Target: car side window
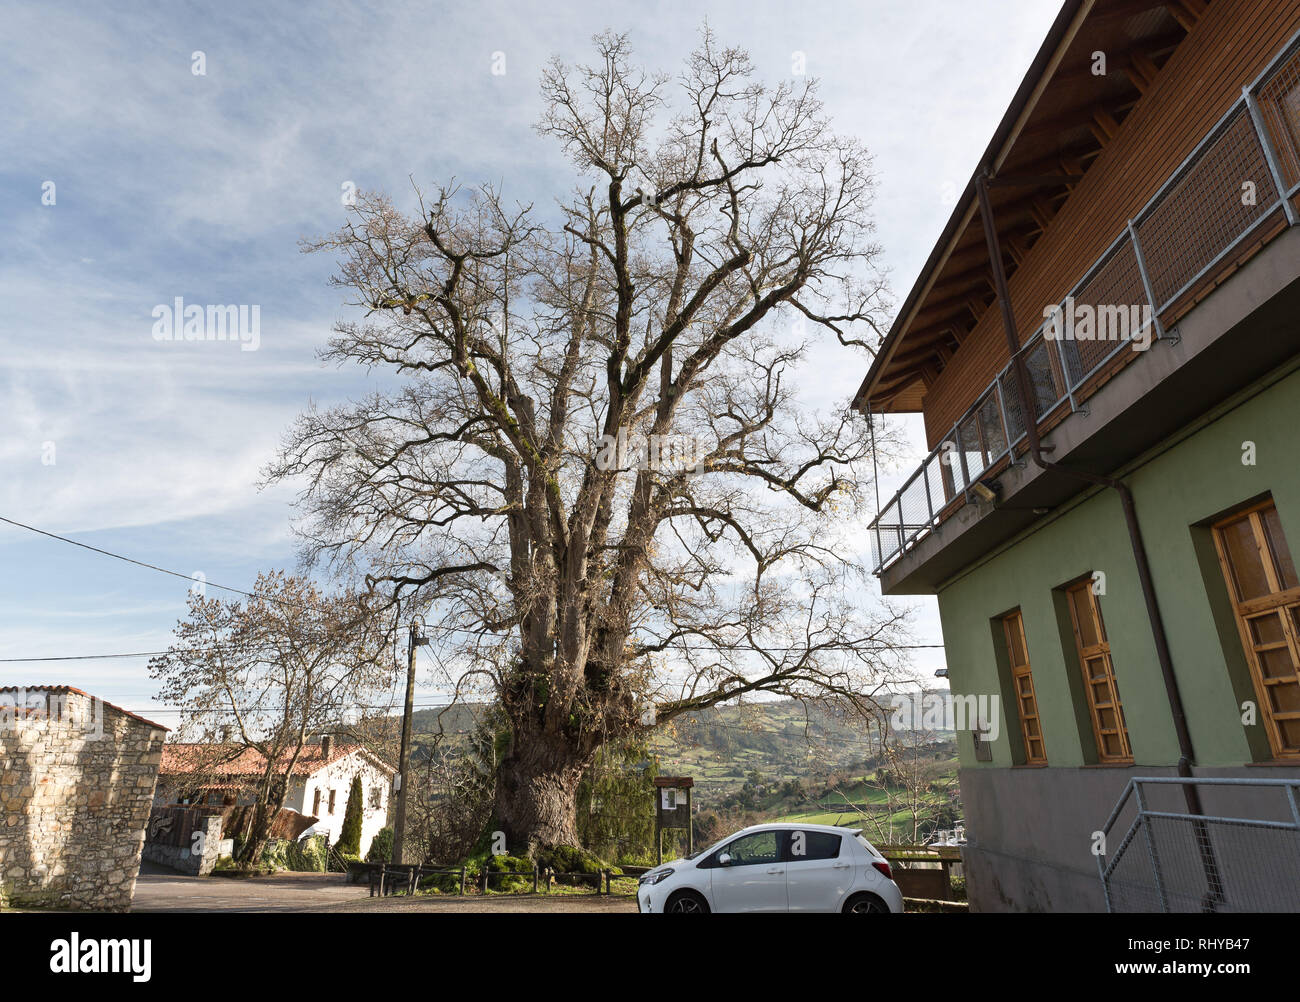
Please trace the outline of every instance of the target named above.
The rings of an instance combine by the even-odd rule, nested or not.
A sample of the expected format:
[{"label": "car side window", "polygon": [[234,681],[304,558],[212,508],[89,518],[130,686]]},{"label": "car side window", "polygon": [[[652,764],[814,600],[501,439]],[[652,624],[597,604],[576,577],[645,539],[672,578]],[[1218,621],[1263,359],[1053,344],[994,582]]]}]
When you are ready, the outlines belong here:
[{"label": "car side window", "polygon": [[740,837],[729,844],[721,850],[732,858],[729,866],[755,865],[778,862],[780,857],[778,835],[777,831],[763,831]]},{"label": "car side window", "polygon": [[842,836],[835,833],[793,830],[789,834],[787,853],[787,859],[792,862],[808,860],[821,860],[837,858],[841,853]]}]

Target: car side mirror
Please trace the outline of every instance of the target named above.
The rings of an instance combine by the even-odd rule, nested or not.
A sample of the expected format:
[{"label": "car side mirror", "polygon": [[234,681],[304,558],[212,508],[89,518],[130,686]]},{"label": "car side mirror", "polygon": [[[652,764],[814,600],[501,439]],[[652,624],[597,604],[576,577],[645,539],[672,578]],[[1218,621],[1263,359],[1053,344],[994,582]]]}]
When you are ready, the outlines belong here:
[{"label": "car side mirror", "polygon": [[725,867],[731,865],[732,859],[730,855],[726,853],[721,853],[718,858],[718,865]]}]

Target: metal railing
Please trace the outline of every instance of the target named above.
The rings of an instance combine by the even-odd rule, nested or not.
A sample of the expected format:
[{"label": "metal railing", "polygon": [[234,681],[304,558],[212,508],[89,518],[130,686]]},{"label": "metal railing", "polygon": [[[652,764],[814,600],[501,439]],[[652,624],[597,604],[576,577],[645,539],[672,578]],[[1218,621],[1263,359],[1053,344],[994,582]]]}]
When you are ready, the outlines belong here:
[{"label": "metal railing", "polygon": [[[1300,779],[1132,777],[1100,833],[1099,871],[1108,912],[1300,912]],[[1256,815],[1272,814],[1275,818],[1228,816],[1155,809],[1148,786],[1181,789],[1191,784],[1199,789],[1227,787],[1240,809],[1248,803]],[[1136,815],[1112,854],[1105,851],[1111,834],[1130,799],[1135,803]]]},{"label": "metal railing", "polygon": [[[1159,317],[1207,276],[1281,208],[1292,227],[1300,221],[1293,199],[1300,190],[1300,34],[1290,41],[1122,231],[1059,304],[1062,316],[1088,305],[1129,334],[1116,340],[1063,339],[1047,320],[1022,347],[1039,422],[1068,400],[1071,413],[1082,408],[1079,398],[1085,385],[1120,353],[1167,337]],[[971,486],[1003,459],[1011,458],[1026,433],[1013,360],[1007,364],[883,508],[869,527],[874,570],[877,574],[926,536],[946,513],[964,504]],[[1116,312],[1137,309],[1138,324]]]}]

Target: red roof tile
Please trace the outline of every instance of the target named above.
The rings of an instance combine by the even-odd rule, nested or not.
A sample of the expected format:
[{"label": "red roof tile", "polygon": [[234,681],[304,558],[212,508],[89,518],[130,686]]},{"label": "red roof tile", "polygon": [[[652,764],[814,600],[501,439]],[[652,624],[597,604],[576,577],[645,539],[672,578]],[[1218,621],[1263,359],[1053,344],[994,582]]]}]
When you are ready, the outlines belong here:
[{"label": "red roof tile", "polygon": [[[168,743],[163,746],[160,774],[173,775],[199,771],[209,775],[234,777],[260,775],[265,767],[265,758],[260,751],[232,744],[224,747],[218,744],[188,743]],[[294,765],[293,776],[309,776],[357,751],[367,751],[361,744],[344,744],[335,742],[327,759],[322,753],[322,745],[312,744],[303,747]],[[286,765],[292,755],[291,749],[281,756]],[[378,762],[376,757],[367,752],[368,756]]]}]

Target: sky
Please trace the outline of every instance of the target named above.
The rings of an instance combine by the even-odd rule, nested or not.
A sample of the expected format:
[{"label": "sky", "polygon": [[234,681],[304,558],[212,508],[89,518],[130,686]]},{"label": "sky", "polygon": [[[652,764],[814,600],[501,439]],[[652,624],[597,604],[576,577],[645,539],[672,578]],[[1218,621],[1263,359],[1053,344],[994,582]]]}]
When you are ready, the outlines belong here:
[{"label": "sky", "polygon": [[[344,222],[346,186],[385,191],[409,208],[412,179],[427,190],[454,177],[467,185],[495,181],[509,199],[546,207],[572,189],[574,176],[555,143],[537,136],[539,71],[554,53],[570,64],[590,58],[592,35],[606,29],[629,33],[636,57],[649,68],[676,73],[706,18],[720,41],[747,49],[764,81],[789,78],[800,53],[838,132],[858,136],[875,156],[877,236],[896,300],[906,295],[1060,6],[1055,0],[875,0],[863,3],[806,2],[362,4],[80,4],[8,3],[0,44],[0,333],[0,516],[205,580],[247,589],[261,569],[296,565],[291,484],[259,489],[260,475],[297,412],[358,396],[371,384],[365,371],[326,367],[315,354],[345,311],[329,255],[301,253],[300,240],[326,234]],[[78,661],[5,661],[165,650],[184,607],[189,583],[0,523],[0,685],[70,684],[170,725],[175,711],[157,704],[144,657]],[[258,344],[156,340],[155,307],[183,302],[257,305],[261,313]],[[864,360],[837,346],[815,356],[818,392],[827,403],[847,400],[866,373]],[[919,422],[898,417],[912,450],[880,483],[883,502],[923,456]],[[934,600],[913,600],[916,643],[942,642]],[[913,661],[925,676],[944,663],[942,650],[924,650]],[[417,701],[438,702],[433,684],[422,682]]]}]

